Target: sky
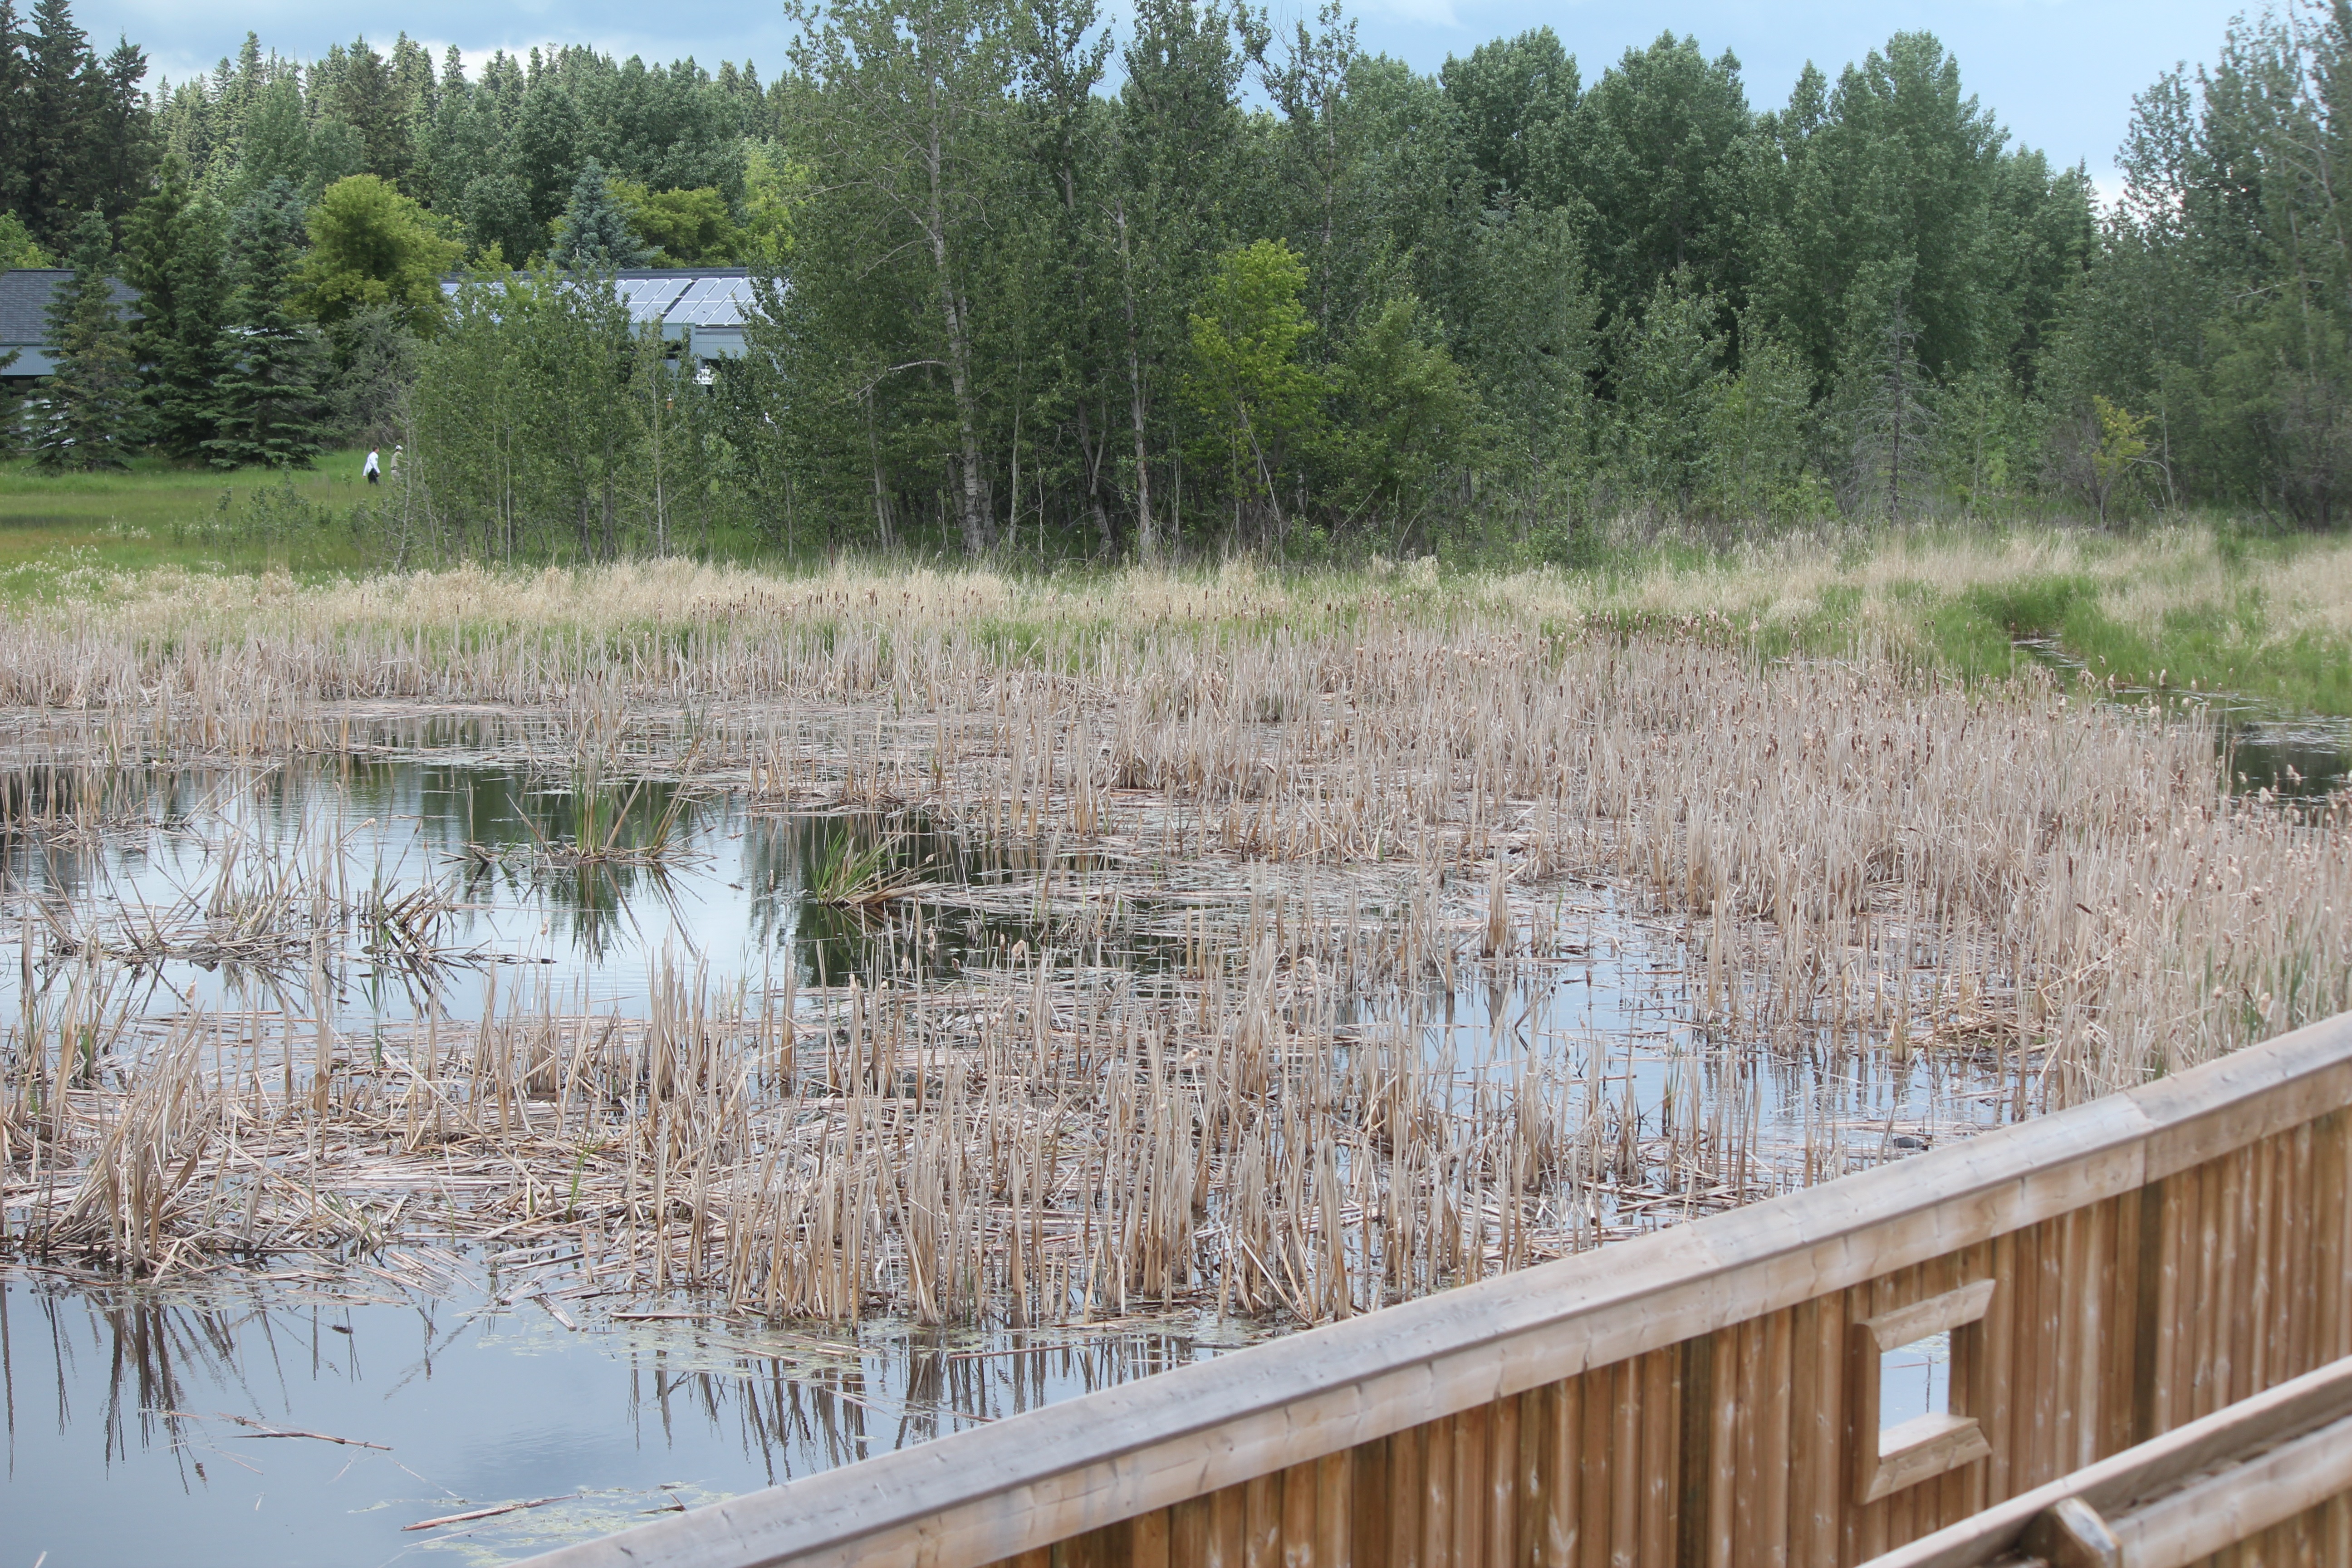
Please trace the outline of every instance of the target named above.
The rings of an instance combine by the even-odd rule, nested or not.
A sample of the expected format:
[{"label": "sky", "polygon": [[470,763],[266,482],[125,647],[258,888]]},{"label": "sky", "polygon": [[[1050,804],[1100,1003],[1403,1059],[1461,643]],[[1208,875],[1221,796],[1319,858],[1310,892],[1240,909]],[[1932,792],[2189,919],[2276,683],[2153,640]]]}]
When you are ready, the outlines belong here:
[{"label": "sky", "polygon": [[[2042,149],[2056,163],[2085,163],[2105,191],[2114,189],[2113,155],[2126,128],[2132,97],[2176,62],[2211,59],[2232,13],[2251,8],[2243,0],[1824,0],[1802,5],[1739,0],[1356,0],[1360,43],[1427,71],[1489,39],[1548,23],[1578,58],[1588,83],[1623,52],[1667,30],[1694,35],[1711,56],[1727,48],[1741,61],[1751,103],[1777,107],[1809,58],[1831,76],[1899,29],[1929,29],[1959,58],[1963,81],[2022,143]],[[233,52],[247,28],[259,32],[265,47],[308,58],[359,33],[382,45],[404,30],[438,49],[453,42],[469,58],[549,41],[586,42],[625,58],[755,60],[768,77],[783,58],[787,29],[776,0],[347,0],[330,7],[310,0],[79,0],[74,13],[101,50],[123,34],[148,51],[156,74],[180,79]],[[1276,19],[1299,15],[1302,0],[1274,0]]]}]

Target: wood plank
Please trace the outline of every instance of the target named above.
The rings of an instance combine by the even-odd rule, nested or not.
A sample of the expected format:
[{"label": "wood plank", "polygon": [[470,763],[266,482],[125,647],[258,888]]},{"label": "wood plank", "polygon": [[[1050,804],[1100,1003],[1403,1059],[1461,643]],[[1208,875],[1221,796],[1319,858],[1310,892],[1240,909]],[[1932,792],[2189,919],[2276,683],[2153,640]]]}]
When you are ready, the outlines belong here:
[{"label": "wood plank", "polygon": [[1352,1544],[1354,1462],[1349,1453],[1329,1455],[1315,1462],[1312,1561],[1325,1568],[1357,1568]]},{"label": "wood plank", "polygon": [[1253,1477],[1241,1486],[1243,1525],[1243,1568],[1280,1568],[1283,1479],[1280,1472]]},{"label": "wood plank", "polygon": [[1497,1401],[1491,1408],[1484,1463],[1486,1503],[1483,1563],[1504,1568],[1517,1561],[1517,1548],[1520,1509],[1520,1421],[1522,1395]]},{"label": "wood plank", "polygon": [[1136,1568],[1171,1568],[1171,1515],[1167,1510],[1139,1516],[1131,1524],[1128,1561]]},{"label": "wood plank", "polygon": [[2121,1454],[1997,1503],[1975,1516],[1883,1555],[1870,1568],[1980,1568],[2015,1551],[2032,1519],[2063,1498],[2080,1496],[2112,1521],[2127,1514],[2137,1502],[2177,1487],[2188,1479],[2239,1456],[2318,1430],[2335,1431],[2352,1417],[2352,1356],[2209,1416],[2200,1418]]},{"label": "wood plank", "polygon": [[2236,1465],[2187,1485],[2142,1508],[2109,1521],[2125,1562],[2136,1568],[2181,1568],[2352,1490],[2352,1419],[2347,1419],[2273,1447]]},{"label": "wood plank", "polygon": [[1754,1534],[1743,1554],[1747,1562],[1770,1568],[1784,1568],[1790,1559],[1790,1445],[1792,1350],[1790,1312],[1780,1310],[1763,1321],[1759,1399],[1752,1422],[1758,1428],[1754,1485],[1759,1499]]},{"label": "wood plank", "polygon": [[1284,1470],[1279,1479],[1279,1522],[1276,1560],[1283,1568],[1318,1568],[1318,1560],[1328,1568],[1345,1568],[1337,1558],[1318,1560],[1317,1550],[1321,1459]]},{"label": "wood plank", "polygon": [[2338,1110],[2352,1090],[2352,1023],[2337,1018],[2132,1091],[1933,1151],[1895,1166],[1267,1344],[550,1554],[548,1566],[880,1563],[922,1557],[940,1564],[994,1562],[1315,1458],[1597,1366],[1609,1365],[2066,1214]]},{"label": "wood plank", "polygon": [[1890,1350],[1979,1321],[1986,1313],[1997,1284],[1992,1279],[1982,1279],[1872,1317],[1862,1325],[1871,1332],[1882,1351]]},{"label": "wood plank", "polygon": [[1990,1455],[1990,1447],[1975,1417],[1931,1412],[1885,1431],[1862,1500],[1874,1501]]},{"label": "wood plank", "polygon": [[1580,1529],[1580,1446],[1583,1379],[1573,1379],[1555,1385],[1549,1392],[1549,1415],[1543,1458],[1546,1494],[1538,1561],[1546,1568],[1577,1568]]}]

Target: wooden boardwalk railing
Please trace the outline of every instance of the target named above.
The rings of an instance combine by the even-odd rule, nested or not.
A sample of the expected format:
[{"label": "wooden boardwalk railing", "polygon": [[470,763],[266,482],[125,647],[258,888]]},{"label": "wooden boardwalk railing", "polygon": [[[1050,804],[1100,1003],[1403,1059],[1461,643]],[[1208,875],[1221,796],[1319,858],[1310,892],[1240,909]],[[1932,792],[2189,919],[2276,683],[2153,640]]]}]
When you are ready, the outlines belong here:
[{"label": "wooden boardwalk railing", "polygon": [[2352,1566],[2352,1356],[2009,1500],[1873,1561],[1866,1568],[1982,1568],[2026,1555],[2056,1563],[2106,1563],[2115,1568],[2184,1568],[2214,1561],[2306,1565],[2311,1568]]},{"label": "wooden boardwalk railing", "polygon": [[[1066,1567],[1213,1563],[1249,1567],[1860,1563],[2352,1353],[2352,1014],[2149,1085],[1822,1186],[1254,1348],[545,1555],[540,1568],[751,1568],[752,1564]],[[1876,1397],[1880,1350],[1940,1329],[1951,1334],[1950,1409],[1882,1432]]]}]

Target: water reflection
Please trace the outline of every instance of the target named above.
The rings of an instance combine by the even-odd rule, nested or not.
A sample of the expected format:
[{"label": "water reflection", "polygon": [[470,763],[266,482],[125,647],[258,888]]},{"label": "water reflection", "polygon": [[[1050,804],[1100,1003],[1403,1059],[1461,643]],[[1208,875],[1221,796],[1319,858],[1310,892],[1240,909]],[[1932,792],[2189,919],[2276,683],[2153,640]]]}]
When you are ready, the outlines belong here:
[{"label": "water reflection", "polygon": [[[215,1006],[275,1005],[289,983],[323,963],[362,1016],[381,1022],[420,1017],[429,999],[446,1016],[478,1016],[492,987],[490,967],[526,965],[537,985],[572,989],[592,1004],[643,1004],[646,973],[665,954],[721,973],[817,985],[880,973],[950,974],[972,953],[1045,939],[1040,920],[955,900],[924,912],[918,941],[895,919],[919,893],[1017,881],[1042,868],[1047,851],[981,842],[920,813],[786,816],[740,794],[664,779],[588,779],[511,763],[407,756],[299,762],[258,770],[24,768],[0,773],[0,897],[18,919],[0,942],[14,946],[34,924],[48,958],[103,952],[192,1002]],[[858,896],[877,882],[900,895],[886,902]],[[821,896],[845,870],[861,883]],[[1083,871],[1087,858],[1071,854],[1055,864]]]},{"label": "water reflection", "polygon": [[[493,1295],[457,1300],[302,1286],[76,1291],[0,1279],[0,1389],[7,1421],[4,1511],[12,1552],[62,1563],[288,1563],[376,1561],[436,1550],[498,1560],[610,1531],[682,1504],[694,1506],[1203,1358],[1241,1342],[1174,1326],[963,1337],[886,1329],[856,1342],[721,1322],[598,1324],[577,1304],[567,1313],[596,1331],[572,1333],[534,1300]],[[419,1531],[411,1525],[516,1504],[530,1504]]]}]

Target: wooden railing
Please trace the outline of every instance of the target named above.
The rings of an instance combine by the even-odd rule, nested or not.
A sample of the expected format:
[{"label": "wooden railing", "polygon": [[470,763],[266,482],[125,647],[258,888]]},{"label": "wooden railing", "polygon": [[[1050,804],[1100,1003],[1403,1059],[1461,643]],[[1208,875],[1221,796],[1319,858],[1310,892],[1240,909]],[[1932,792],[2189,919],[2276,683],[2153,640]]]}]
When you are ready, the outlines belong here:
[{"label": "wooden railing", "polygon": [[2027,1555],[2053,1564],[2107,1564],[2114,1568],[2188,1568],[2234,1552],[2236,1564],[2291,1563],[2316,1568],[2346,1568],[2352,1563],[2352,1357],[2347,1357],[2010,1500],[1873,1561],[1866,1568],[1982,1568]]},{"label": "wooden railing", "polygon": [[[1105,1391],[535,1559],[543,1568],[751,1568],[753,1564],[1175,1565],[1795,1564],[1860,1563],[2352,1353],[2352,1014],[2149,1085],[1811,1189]],[[1951,1335],[1950,1407],[1882,1432],[1876,1380],[1881,1349],[1939,1329]]]}]

